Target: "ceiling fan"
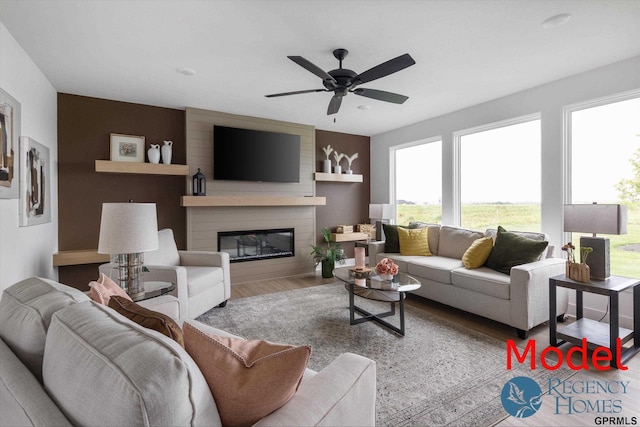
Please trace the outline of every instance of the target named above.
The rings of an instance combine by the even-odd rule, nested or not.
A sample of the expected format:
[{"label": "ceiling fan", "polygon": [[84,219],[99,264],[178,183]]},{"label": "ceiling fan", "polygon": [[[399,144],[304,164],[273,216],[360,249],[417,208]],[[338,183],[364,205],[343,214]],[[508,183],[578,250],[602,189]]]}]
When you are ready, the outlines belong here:
[{"label": "ceiling fan", "polygon": [[409,97],[386,91],[356,87],[362,84],[387,76],[415,64],[414,59],[408,54],[404,54],[376,66],[362,73],[358,74],[351,70],[342,68],[342,62],[348,54],[348,50],[340,48],[333,51],[334,56],[339,62],[339,68],[326,72],[301,56],[287,56],[291,60],[322,79],[325,89],[313,89],[265,95],[267,97],[275,97],[317,92],[333,92],[334,94],[328,106],[327,115],[335,114],[339,111],[343,97],[350,93],[382,101],[400,104],[404,103]]}]

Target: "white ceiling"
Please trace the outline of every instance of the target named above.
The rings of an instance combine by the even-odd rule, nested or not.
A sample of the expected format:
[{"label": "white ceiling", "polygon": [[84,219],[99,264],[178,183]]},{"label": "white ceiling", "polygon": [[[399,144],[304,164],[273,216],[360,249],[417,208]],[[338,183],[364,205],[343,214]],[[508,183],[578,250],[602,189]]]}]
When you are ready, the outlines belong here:
[{"label": "white ceiling", "polygon": [[[193,107],[313,125],[319,129],[365,135],[374,135],[640,54],[640,0],[443,0],[435,1],[316,0],[104,1],[91,0],[39,1],[0,0],[0,20],[59,92],[181,109]],[[346,48],[351,52],[342,65],[359,73],[401,54],[410,53],[417,65],[361,86],[394,92],[411,97],[401,106],[348,94],[337,116],[325,115],[331,93],[314,93],[267,99],[266,94],[323,87],[319,78],[287,59],[288,55],[300,55],[327,71],[338,67],[332,51],[336,48]],[[558,28],[542,29],[541,22],[558,13],[572,13],[572,20]],[[192,68],[198,73],[193,77],[178,73],[177,68]],[[356,108],[361,105],[371,105],[370,111]]]}]

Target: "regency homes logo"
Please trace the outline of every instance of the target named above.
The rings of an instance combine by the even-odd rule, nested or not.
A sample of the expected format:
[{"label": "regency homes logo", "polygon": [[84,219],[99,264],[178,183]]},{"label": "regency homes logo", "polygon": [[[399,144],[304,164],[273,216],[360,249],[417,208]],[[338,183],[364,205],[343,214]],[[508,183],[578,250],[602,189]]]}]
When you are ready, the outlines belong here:
[{"label": "regency homes logo", "polygon": [[[553,400],[553,415],[577,415],[592,414],[595,425],[609,426],[614,425],[634,426],[638,424],[637,417],[623,416],[624,397],[630,392],[630,380],[594,380],[549,378],[541,385],[530,377],[520,376],[510,379],[504,386],[501,393],[501,402],[506,412],[517,418],[526,418],[534,415],[542,408],[543,398]],[[610,369],[612,364],[621,370],[629,369],[607,351],[599,350],[605,354],[592,353],[591,367],[587,362],[587,347],[585,341],[582,346],[574,347],[568,351],[565,358],[557,347],[547,347],[540,354],[540,364],[544,370],[557,371],[565,363],[573,371],[594,369],[602,371]],[[514,357],[520,364],[527,362],[527,356],[530,356],[530,368],[532,372],[537,369],[535,345],[535,340],[530,340],[521,355],[513,340],[507,340],[507,370],[512,370]],[[545,357],[550,352],[558,355],[557,362],[548,362]],[[572,352],[580,356],[578,365],[571,361]]]}]

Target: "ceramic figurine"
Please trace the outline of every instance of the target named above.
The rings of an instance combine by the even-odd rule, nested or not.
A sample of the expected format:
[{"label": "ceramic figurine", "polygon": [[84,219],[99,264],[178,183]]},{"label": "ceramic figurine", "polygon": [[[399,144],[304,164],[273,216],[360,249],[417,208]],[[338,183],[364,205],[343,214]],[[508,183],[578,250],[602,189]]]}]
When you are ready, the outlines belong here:
[{"label": "ceramic figurine", "polygon": [[148,159],[150,163],[157,164],[159,163],[161,154],[160,152],[160,148],[159,144],[150,144],[150,147],[147,152]]},{"label": "ceramic figurine", "polygon": [[171,163],[172,151],[172,146],[173,142],[171,141],[163,141],[164,143],[161,150],[162,156],[162,160],[164,164],[169,164]]}]

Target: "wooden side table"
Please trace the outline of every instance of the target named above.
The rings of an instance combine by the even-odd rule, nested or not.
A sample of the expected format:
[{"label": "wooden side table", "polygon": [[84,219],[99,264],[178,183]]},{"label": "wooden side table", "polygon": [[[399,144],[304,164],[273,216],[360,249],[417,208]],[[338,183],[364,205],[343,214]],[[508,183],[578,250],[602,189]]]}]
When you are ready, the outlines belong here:
[{"label": "wooden side table", "polygon": [[[587,347],[592,350],[598,347],[608,347],[612,353],[611,367],[615,368],[618,357],[623,364],[640,351],[640,315],[636,312],[640,307],[640,280],[636,279],[618,276],[611,276],[604,280],[593,280],[589,283],[577,282],[563,275],[549,278],[549,324],[550,344],[556,347],[567,341],[580,346],[583,338],[587,338]],[[556,286],[559,286],[576,290],[576,322],[568,325],[557,326],[556,309]],[[583,318],[583,292],[593,293],[608,296],[610,309],[610,320],[609,324],[589,319]],[[633,331],[619,326],[619,293],[629,288],[633,288]],[[632,347],[622,349],[622,354],[618,356],[616,344],[618,337],[621,341],[621,345],[633,339],[634,343]]]}]

